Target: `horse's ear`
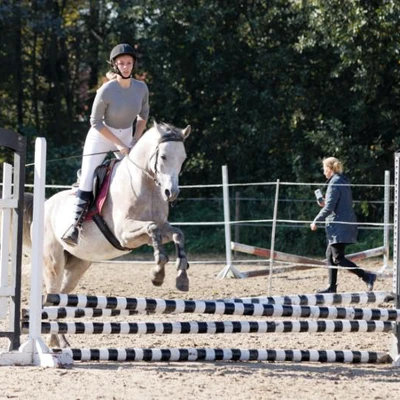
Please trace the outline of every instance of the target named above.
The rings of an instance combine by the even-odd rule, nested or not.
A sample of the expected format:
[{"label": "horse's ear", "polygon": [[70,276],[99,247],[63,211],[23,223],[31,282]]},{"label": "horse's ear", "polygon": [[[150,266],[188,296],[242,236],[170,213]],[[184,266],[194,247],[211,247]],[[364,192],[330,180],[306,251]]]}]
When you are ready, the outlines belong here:
[{"label": "horse's ear", "polygon": [[189,136],[191,132],[191,127],[189,124],[182,132],[184,139],[186,140]]}]

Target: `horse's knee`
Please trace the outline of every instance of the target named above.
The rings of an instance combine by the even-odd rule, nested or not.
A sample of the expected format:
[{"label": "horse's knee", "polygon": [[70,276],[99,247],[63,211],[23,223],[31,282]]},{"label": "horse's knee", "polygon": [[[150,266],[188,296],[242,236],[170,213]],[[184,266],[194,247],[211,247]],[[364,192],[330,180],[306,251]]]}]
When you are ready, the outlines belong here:
[{"label": "horse's knee", "polygon": [[146,228],[147,232],[149,236],[153,236],[158,230],[158,228],[156,224],[154,223],[149,223]]}]

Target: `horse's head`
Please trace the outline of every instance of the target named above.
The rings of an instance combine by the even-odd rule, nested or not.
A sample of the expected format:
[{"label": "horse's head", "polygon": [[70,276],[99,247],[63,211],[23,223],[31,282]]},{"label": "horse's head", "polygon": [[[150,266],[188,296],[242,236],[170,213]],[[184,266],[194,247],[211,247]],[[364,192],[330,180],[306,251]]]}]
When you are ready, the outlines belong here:
[{"label": "horse's head", "polygon": [[162,197],[166,201],[173,202],[177,197],[179,193],[179,175],[183,163],[186,158],[186,153],[184,145],[184,140],[190,135],[191,129],[190,125],[184,129],[180,129],[168,124],[163,123],[159,124],[155,123],[154,127],[149,130],[138,143],[138,146],[145,147],[149,150],[152,148],[150,152],[147,167],[156,184],[160,187]]}]

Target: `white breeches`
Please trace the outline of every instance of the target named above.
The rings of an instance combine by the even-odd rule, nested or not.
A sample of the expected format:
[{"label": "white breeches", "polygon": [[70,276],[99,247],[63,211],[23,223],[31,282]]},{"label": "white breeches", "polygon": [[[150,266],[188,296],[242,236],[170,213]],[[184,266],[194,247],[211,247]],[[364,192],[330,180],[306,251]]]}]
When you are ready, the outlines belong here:
[{"label": "white breeches", "polygon": [[[81,172],[79,183],[79,190],[90,192],[93,190],[93,184],[94,172],[97,166],[99,166],[104,160],[109,151],[116,151],[115,155],[118,158],[124,158],[118,151],[116,145],[107,139],[95,129],[91,128],[88,133],[85,142],[82,161]],[[130,147],[132,142],[132,136],[133,128],[119,129],[112,128],[107,126],[108,129],[116,136],[128,147]]]}]

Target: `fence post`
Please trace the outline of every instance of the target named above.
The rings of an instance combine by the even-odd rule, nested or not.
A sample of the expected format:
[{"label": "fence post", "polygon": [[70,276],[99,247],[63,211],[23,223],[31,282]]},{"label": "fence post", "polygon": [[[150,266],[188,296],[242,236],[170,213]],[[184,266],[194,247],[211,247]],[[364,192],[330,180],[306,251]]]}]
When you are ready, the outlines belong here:
[{"label": "fence post", "polygon": [[43,236],[44,220],[45,188],[46,164],[46,140],[43,138],[37,138],[35,144],[35,162],[34,185],[34,199],[32,231],[31,277],[29,323],[29,340],[20,347],[20,352],[32,354],[33,364],[48,367],[57,367],[69,365],[73,363],[71,355],[66,357],[63,353],[53,353],[45,344],[41,336],[42,297],[43,283],[43,248],[44,240]]},{"label": "fence post", "polygon": [[224,269],[216,276],[219,278],[224,278],[228,276],[235,278],[243,278],[242,273],[232,265],[231,248],[231,235],[230,218],[229,197],[228,176],[228,172],[227,167],[225,164],[222,168],[223,193],[225,232],[226,261],[226,265]]},{"label": "fence post", "polygon": [[[400,208],[400,199],[399,195],[400,185],[400,152],[395,152],[395,175],[394,182],[395,180],[394,199],[394,231],[393,236],[394,240],[393,245],[393,291],[395,298],[394,300],[396,309],[400,309],[400,285],[399,266],[400,262],[399,255],[399,236],[400,220],[399,216]],[[390,354],[393,361],[393,365],[400,366],[400,322],[395,322],[393,333],[392,348],[391,346]]]},{"label": "fence post", "polygon": [[269,295],[271,295],[272,287],[272,273],[274,257],[275,237],[276,233],[277,211],[278,213],[279,191],[280,180],[278,179],[276,183],[276,189],[274,206],[274,210],[272,227],[271,240],[270,258],[269,285]]},{"label": "fence post", "polygon": [[[240,217],[240,192],[236,192],[235,195],[235,221],[239,221]],[[236,243],[240,242],[240,227],[238,223],[236,223],[235,228],[235,241]],[[234,251],[234,258],[236,258],[237,252],[238,251]]]},{"label": "fence post", "polygon": [[383,266],[379,272],[383,272],[387,268],[388,264],[389,255],[390,249],[389,243],[390,221],[390,171],[385,171],[384,180],[384,224],[383,243],[384,249],[383,262]]}]

